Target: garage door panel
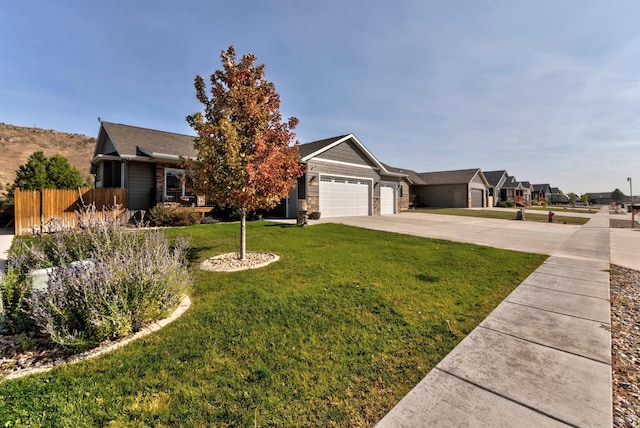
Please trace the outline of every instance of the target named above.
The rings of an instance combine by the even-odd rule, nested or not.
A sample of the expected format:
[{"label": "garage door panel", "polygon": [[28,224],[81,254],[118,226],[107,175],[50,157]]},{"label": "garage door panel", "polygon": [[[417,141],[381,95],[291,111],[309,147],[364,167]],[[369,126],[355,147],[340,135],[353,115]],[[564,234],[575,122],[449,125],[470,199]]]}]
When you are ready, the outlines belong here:
[{"label": "garage door panel", "polygon": [[394,214],[395,210],[394,209],[395,202],[394,197],[394,192],[393,188],[386,186],[382,186],[380,189],[380,205],[381,215]]},{"label": "garage door panel", "polygon": [[319,201],[320,209],[323,217],[355,216],[364,215],[369,215],[370,198],[369,193],[370,184],[366,181],[342,178],[322,177],[320,181]]}]

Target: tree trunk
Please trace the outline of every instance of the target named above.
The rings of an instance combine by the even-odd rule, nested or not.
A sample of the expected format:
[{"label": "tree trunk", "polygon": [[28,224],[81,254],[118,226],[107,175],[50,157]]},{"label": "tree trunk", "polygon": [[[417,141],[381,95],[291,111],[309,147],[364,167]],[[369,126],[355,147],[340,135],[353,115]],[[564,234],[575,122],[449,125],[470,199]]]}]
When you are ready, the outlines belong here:
[{"label": "tree trunk", "polygon": [[240,248],[240,260],[245,260],[246,258],[246,211],[245,209],[241,209],[241,225]]}]

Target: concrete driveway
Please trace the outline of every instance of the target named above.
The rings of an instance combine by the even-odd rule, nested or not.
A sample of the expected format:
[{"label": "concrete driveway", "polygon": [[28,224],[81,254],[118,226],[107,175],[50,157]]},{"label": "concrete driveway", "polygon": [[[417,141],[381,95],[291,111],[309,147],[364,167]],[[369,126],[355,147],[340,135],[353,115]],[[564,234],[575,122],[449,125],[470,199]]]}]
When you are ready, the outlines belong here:
[{"label": "concrete driveway", "polygon": [[527,221],[508,220],[406,212],[394,215],[363,217],[349,217],[322,219],[317,221],[343,224],[370,229],[432,238],[436,238],[526,252],[550,255],[555,251],[581,227],[577,225],[552,224]]}]

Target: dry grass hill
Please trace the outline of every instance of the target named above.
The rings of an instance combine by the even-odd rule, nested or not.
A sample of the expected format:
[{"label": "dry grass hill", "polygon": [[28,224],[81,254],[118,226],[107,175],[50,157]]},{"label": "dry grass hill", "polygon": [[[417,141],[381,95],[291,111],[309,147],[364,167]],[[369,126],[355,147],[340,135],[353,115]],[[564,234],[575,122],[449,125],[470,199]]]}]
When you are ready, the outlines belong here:
[{"label": "dry grass hill", "polygon": [[67,158],[73,166],[79,169],[84,177],[89,177],[90,164],[95,144],[95,138],[80,134],[74,134],[45,129],[24,127],[0,123],[0,182],[3,186],[7,183],[12,183],[15,178],[15,172],[21,164],[25,164],[30,155],[35,152],[40,151],[49,157],[58,153]]}]

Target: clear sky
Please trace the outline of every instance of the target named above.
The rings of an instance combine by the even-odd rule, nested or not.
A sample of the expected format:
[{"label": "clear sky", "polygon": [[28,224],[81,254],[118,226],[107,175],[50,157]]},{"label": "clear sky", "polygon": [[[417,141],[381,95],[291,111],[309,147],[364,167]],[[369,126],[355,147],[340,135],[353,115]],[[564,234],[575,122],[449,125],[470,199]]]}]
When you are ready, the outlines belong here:
[{"label": "clear sky", "polygon": [[0,122],[98,136],[98,117],[108,121],[192,135],[184,117],[200,109],[193,86],[194,75],[208,76],[221,65],[219,52],[234,44],[239,56],[250,51],[266,66],[266,78],[274,82],[281,97],[281,113],[301,119],[296,134],[302,143],[352,132],[382,162],[420,172],[479,167],[486,171],[504,168],[518,179],[560,187],[564,192],[609,192],[617,188],[628,194],[628,175],[640,191],[640,2],[636,0],[395,0],[257,0],[253,1],[159,0],[40,0],[20,1],[0,0]]}]

